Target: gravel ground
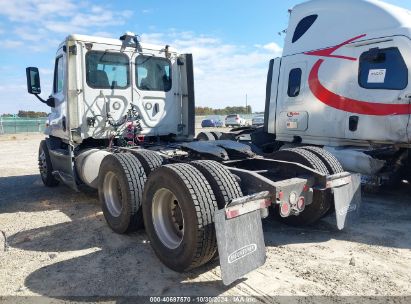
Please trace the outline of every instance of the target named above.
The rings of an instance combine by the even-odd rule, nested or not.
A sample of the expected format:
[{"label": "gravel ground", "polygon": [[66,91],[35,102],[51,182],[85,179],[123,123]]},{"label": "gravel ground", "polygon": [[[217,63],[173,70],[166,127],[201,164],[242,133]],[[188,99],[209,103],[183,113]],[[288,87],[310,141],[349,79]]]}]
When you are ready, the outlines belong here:
[{"label": "gravel ground", "polygon": [[145,231],[141,231],[128,235],[119,235],[112,232],[106,224],[95,193],[76,193],[64,186],[49,189],[43,186],[37,170],[37,148],[42,135],[21,135],[15,136],[0,136],[0,296],[21,296],[40,295],[61,300],[69,299],[73,296],[97,296],[180,295],[193,296],[244,295],[261,296],[268,301],[267,296],[286,295],[401,296],[411,295],[411,187],[405,185],[396,190],[382,190],[378,193],[364,195],[361,221],[355,225],[341,232],[334,228],[332,216],[304,229],[286,226],[269,218],[263,223],[267,248],[267,260],[265,265],[229,287],[225,287],[220,280],[220,270],[216,261],[194,271],[182,274],[172,271],[161,264],[150,247]]}]

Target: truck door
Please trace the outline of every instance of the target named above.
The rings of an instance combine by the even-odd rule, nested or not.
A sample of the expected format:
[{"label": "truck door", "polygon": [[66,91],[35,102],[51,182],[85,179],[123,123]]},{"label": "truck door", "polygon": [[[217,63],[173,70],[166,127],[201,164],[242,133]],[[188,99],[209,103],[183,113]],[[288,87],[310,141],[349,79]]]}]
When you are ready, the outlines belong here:
[{"label": "truck door", "polygon": [[310,122],[315,122],[322,119],[314,116],[319,115],[318,110],[309,98],[308,85],[307,57],[302,54],[297,55],[282,57],[278,86],[278,90],[276,114],[276,132],[278,140],[291,141],[303,139],[306,140],[309,133],[313,131],[313,124]]},{"label": "truck door", "polygon": [[52,92],[50,97],[54,98],[55,107],[51,108],[51,113],[48,118],[49,130],[49,134],[59,138],[68,139],[69,131],[67,125],[67,113],[66,90],[66,77],[67,73],[66,62],[66,54],[61,47],[57,52],[55,60],[54,73]]},{"label": "truck door", "polygon": [[353,72],[357,81],[349,83],[351,87],[347,87],[346,92],[350,97],[350,106],[347,110],[347,115],[345,127],[345,136],[349,139],[395,143],[406,143],[410,141],[411,130],[409,125],[410,119],[410,103],[411,85],[409,78],[411,71],[411,42],[408,38],[401,36],[394,36],[371,41],[367,44],[355,45],[351,47],[354,53],[354,57],[358,59],[358,64]]}]

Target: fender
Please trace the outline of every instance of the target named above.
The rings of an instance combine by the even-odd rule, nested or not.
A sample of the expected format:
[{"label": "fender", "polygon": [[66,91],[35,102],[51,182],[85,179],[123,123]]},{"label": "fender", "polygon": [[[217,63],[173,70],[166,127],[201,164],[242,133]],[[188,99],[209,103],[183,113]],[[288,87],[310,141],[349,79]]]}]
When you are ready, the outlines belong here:
[{"label": "fender", "polygon": [[[356,114],[380,116],[393,115],[406,115],[411,114],[411,104],[398,104],[375,102],[371,102],[354,99],[339,95],[329,90],[320,83],[319,76],[319,71],[322,64],[324,63],[325,59],[319,59],[314,65],[310,71],[308,81],[310,90],[318,100],[327,105],[336,109]],[[321,50],[303,53],[312,56],[317,56],[329,58],[336,58],[344,60],[357,61],[357,58],[338,55],[333,55],[334,52],[344,46],[354,41],[362,38],[366,36],[366,34],[364,34],[350,39],[336,46]]]}]

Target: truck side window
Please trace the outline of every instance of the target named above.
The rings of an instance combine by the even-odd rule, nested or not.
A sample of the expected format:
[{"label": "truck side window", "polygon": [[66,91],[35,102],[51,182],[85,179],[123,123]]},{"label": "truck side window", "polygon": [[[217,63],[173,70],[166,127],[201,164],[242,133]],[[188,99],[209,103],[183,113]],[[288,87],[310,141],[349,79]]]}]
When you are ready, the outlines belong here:
[{"label": "truck side window", "polygon": [[56,93],[62,92],[63,88],[64,78],[63,56],[61,56],[57,58],[56,57],[54,75],[53,88],[53,92]]},{"label": "truck side window", "polygon": [[128,87],[130,83],[129,78],[129,60],[127,55],[120,53],[112,53],[100,51],[89,51],[86,55],[86,82],[91,88],[112,89],[124,89]]},{"label": "truck side window", "polygon": [[311,15],[303,18],[298,24],[296,27],[292,40],[292,43],[296,42],[298,40],[305,34],[318,18],[318,15],[314,14],[316,15]]},{"label": "truck side window", "polygon": [[300,92],[301,82],[302,70],[299,68],[295,68],[290,71],[289,75],[288,88],[287,92],[289,97],[294,97],[298,96]]},{"label": "truck side window", "polygon": [[171,77],[171,65],[169,60],[165,58],[154,57],[150,56],[139,55],[136,59],[136,83],[137,87],[141,90],[154,91],[159,91],[168,92],[171,88],[172,84]]},{"label": "truck side window", "polygon": [[358,80],[361,87],[367,89],[379,89],[398,90],[402,90],[406,88],[408,84],[408,68],[398,48],[394,47],[382,49],[375,48],[363,53],[360,57],[359,72],[359,76]]}]

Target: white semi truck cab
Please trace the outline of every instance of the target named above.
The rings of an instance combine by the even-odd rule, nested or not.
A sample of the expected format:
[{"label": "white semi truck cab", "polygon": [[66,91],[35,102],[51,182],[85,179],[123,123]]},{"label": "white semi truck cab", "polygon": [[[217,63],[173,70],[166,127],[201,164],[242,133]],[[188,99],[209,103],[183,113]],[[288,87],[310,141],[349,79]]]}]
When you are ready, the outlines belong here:
[{"label": "white semi truck cab", "polygon": [[411,137],[410,115],[411,111],[411,12],[378,0],[313,0],[297,5],[291,10],[282,57],[271,60],[269,69],[266,94],[265,122],[264,131],[275,136],[275,142],[283,144],[283,148],[309,145],[323,147],[338,158],[345,170],[362,173],[366,176],[373,176],[381,182],[395,176],[397,179],[409,172]]},{"label": "white semi truck cab", "polygon": [[194,141],[194,80],[192,55],[178,53],[169,46],[156,46],[140,42],[134,33],[127,33],[118,40],[71,34],[61,44],[56,52],[53,91],[47,101],[40,97],[41,90],[39,70],[33,66],[26,69],[28,92],[51,107],[45,139],[39,145],[39,171],[44,184],[51,188],[62,182],[77,191],[87,187],[97,189],[104,217],[111,229],[118,233],[124,233],[144,227],[156,254],[165,265],[176,271],[185,271],[205,264],[218,254],[224,283],[229,284],[265,263],[265,249],[261,218],[268,216],[268,207],[288,224],[307,224],[318,220],[332,210],[336,210],[336,226],[341,229],[358,216],[361,199],[359,175],[344,172],[337,160],[324,150],[288,149],[274,160],[255,154],[250,145],[228,140],[208,141]]}]

